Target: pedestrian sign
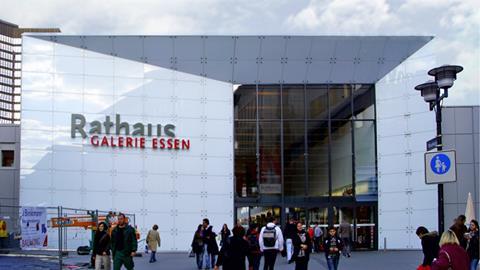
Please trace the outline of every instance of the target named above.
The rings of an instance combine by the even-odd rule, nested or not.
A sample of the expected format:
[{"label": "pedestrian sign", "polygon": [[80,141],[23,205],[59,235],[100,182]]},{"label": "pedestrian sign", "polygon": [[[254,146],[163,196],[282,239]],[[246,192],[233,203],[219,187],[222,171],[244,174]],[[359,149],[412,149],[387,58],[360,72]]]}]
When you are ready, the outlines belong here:
[{"label": "pedestrian sign", "polygon": [[456,181],[456,158],[454,149],[453,150],[445,151],[429,152],[425,153],[425,178],[426,184],[439,184]]}]

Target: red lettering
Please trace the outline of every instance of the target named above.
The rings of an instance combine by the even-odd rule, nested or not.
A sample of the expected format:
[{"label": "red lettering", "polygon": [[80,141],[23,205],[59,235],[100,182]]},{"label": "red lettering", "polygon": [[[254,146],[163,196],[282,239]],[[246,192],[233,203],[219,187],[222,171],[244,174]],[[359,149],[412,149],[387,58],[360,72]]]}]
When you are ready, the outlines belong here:
[{"label": "red lettering", "polygon": [[111,147],[115,147],[118,145],[115,144],[115,140],[113,136],[111,136],[110,139],[110,145]]},{"label": "red lettering", "polygon": [[174,149],[179,149],[180,142],[179,139],[175,139],[174,142]]},{"label": "red lettering", "polygon": [[172,149],[173,145],[172,144],[172,139],[168,139],[167,142],[167,147],[168,149]]},{"label": "red lettering", "polygon": [[126,140],[126,147],[132,147],[132,137],[127,137]]},{"label": "red lettering", "polygon": [[157,149],[157,145],[158,141],[157,138],[153,138],[152,141],[152,147],[153,149]]},{"label": "red lettering", "polygon": [[123,147],[124,145],[124,137],[119,137],[118,140],[118,147]]},{"label": "red lettering", "polygon": [[94,146],[98,147],[99,145],[99,143],[98,136],[94,135],[96,136],[92,136],[90,140],[91,144]]},{"label": "red lettering", "polygon": [[190,140],[187,140],[183,139],[182,142],[182,149],[184,149],[189,150],[190,146]]},{"label": "red lettering", "polygon": [[160,140],[160,149],[164,149],[165,147],[165,140],[166,139],[162,138]]},{"label": "red lettering", "polygon": [[101,146],[108,146],[106,147],[110,146],[108,144],[108,139],[105,135],[102,139]]},{"label": "red lettering", "polygon": [[140,148],[145,148],[145,139],[146,138],[142,137],[140,139]]}]

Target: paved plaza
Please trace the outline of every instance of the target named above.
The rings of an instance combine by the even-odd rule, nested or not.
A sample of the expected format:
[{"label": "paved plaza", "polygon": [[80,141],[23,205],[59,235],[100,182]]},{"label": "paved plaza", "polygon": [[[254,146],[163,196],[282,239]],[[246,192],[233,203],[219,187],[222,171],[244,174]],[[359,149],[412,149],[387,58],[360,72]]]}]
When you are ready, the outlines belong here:
[{"label": "paved plaza", "polygon": [[[354,252],[351,258],[346,258],[342,257],[339,267],[340,270],[382,270],[386,269],[393,270],[398,270],[415,269],[421,261],[422,257],[421,251],[370,251],[368,252]],[[187,253],[160,253],[157,258],[159,262],[152,264],[148,263],[148,257],[144,256],[135,258],[135,270],[162,269],[196,270],[195,262],[195,258],[189,258]],[[20,269],[35,270],[58,269],[58,261],[46,258],[12,257],[0,256],[0,269]],[[88,256],[82,256],[72,255],[65,259],[64,269],[76,269],[80,270],[87,269],[85,266],[88,261]],[[323,270],[327,269],[324,256],[323,254],[313,254],[308,269]],[[294,270],[294,264],[287,264],[285,258],[279,257],[277,259],[276,269],[281,270]]]}]

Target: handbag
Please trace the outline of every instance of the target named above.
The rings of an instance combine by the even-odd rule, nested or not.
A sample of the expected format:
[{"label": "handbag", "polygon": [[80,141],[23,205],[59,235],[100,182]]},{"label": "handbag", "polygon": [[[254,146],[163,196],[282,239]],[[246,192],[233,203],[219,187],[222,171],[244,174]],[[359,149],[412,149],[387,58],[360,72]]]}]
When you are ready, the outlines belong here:
[{"label": "handbag", "polygon": [[448,259],[449,265],[449,266],[448,270],[453,270],[451,259],[448,253],[448,252],[445,251],[445,250],[441,251],[444,252],[446,255]]},{"label": "handbag", "polygon": [[188,257],[193,258],[191,257],[195,257],[195,254],[192,248],[189,253]]}]

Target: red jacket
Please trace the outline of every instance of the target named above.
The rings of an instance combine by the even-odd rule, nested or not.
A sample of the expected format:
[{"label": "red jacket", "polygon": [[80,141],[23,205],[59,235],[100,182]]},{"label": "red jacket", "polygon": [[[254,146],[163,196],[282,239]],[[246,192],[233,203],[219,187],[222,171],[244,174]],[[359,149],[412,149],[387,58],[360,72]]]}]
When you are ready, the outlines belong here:
[{"label": "red jacket", "polygon": [[432,266],[432,270],[447,270],[451,264],[453,270],[469,270],[469,259],[468,255],[464,249],[460,246],[455,244],[446,244],[441,247],[438,255],[437,260],[433,261]]}]

